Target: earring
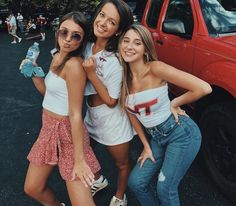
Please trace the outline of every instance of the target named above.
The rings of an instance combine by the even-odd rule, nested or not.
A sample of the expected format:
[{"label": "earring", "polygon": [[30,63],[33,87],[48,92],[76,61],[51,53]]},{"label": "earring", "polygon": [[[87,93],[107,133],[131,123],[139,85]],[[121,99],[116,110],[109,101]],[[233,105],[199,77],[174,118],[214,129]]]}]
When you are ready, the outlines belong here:
[{"label": "earring", "polygon": [[146,62],[149,62],[150,60],[148,53],[146,53],[144,54]]}]

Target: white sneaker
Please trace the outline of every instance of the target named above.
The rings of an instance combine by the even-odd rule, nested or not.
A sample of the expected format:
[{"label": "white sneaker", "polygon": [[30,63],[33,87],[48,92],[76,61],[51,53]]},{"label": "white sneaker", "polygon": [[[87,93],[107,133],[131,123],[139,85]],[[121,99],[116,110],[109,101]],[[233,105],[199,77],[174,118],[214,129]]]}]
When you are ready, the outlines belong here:
[{"label": "white sneaker", "polygon": [[99,179],[94,181],[91,187],[92,196],[93,196],[99,191],[103,189],[108,185],[108,181],[107,180],[102,174]]},{"label": "white sneaker", "polygon": [[22,40],[22,38],[19,38],[18,42],[20,43]]},{"label": "white sneaker", "polygon": [[11,44],[16,44],[17,42],[16,41],[12,41]]},{"label": "white sneaker", "polygon": [[110,206],[127,206],[127,199],[125,194],[124,193],[124,198],[122,200],[117,198],[118,197],[113,196],[110,202]]},{"label": "white sneaker", "polygon": [[61,203],[62,206],[67,206],[63,203]]}]

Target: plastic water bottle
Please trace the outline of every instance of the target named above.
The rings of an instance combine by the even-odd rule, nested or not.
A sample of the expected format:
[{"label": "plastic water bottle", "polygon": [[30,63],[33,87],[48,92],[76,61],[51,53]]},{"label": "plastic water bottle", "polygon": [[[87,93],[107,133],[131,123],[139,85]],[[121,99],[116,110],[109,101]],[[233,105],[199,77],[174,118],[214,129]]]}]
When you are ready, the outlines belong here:
[{"label": "plastic water bottle", "polygon": [[21,63],[19,68],[21,73],[27,78],[34,77],[32,76],[39,77],[43,77],[45,76],[44,72],[41,67],[37,66],[36,61],[38,57],[40,52],[39,47],[39,43],[35,42],[34,43],[32,46],[30,46],[28,50],[25,58]]},{"label": "plastic water bottle", "polygon": [[26,59],[28,59],[34,63],[36,63],[36,61],[38,57],[40,52],[39,47],[39,43],[35,42],[34,43],[34,44],[30,46],[28,50],[26,55]]}]

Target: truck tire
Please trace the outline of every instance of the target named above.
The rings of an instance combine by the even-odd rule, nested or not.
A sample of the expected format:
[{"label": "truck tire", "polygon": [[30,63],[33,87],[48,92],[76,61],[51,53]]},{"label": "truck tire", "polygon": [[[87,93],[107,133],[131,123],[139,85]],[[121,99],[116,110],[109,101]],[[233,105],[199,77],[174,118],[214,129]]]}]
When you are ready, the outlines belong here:
[{"label": "truck tire", "polygon": [[201,154],[204,160],[205,164],[210,176],[219,188],[225,195],[229,197],[231,201],[236,202],[236,105],[234,102],[228,103],[222,103],[211,106],[205,110],[202,115],[199,122],[200,128],[202,132],[203,139],[202,143]]}]

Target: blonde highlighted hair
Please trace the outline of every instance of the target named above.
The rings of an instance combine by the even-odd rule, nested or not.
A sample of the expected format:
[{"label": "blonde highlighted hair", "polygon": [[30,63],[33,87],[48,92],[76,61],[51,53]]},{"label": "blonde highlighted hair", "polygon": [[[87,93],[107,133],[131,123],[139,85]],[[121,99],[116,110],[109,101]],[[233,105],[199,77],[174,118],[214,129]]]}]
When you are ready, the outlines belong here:
[{"label": "blonde highlighted hair", "polygon": [[[119,52],[120,50],[120,46],[126,33],[130,30],[132,30],[138,34],[141,39],[142,43],[143,43],[145,52],[143,56],[144,63],[145,63],[158,60],[157,59],[157,57],[154,42],[152,38],[152,36],[149,30],[144,27],[144,26],[136,24],[132,24],[128,29],[120,38],[119,45]],[[125,105],[127,96],[129,95],[129,91],[130,85],[132,78],[132,74],[128,63],[125,62],[121,55],[120,56],[120,57],[123,69],[122,76],[123,74],[122,80],[121,95],[119,100],[120,102],[121,107],[124,112],[125,109]]]}]

